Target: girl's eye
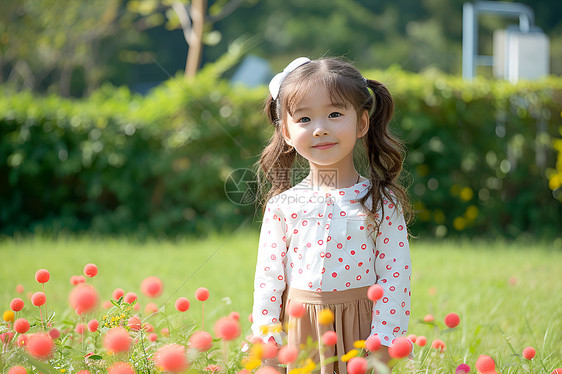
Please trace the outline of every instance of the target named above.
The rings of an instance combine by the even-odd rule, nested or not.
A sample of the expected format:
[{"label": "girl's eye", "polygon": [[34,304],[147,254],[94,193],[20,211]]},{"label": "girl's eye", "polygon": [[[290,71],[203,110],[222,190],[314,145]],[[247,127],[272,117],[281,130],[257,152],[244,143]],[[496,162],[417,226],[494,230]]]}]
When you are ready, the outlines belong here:
[{"label": "girl's eye", "polygon": [[308,117],[303,117],[301,118],[296,122],[301,123],[305,123],[310,122],[310,118]]},{"label": "girl's eye", "polygon": [[342,116],[342,114],[338,112],[332,112],[331,114],[330,112],[329,118],[336,118]]}]

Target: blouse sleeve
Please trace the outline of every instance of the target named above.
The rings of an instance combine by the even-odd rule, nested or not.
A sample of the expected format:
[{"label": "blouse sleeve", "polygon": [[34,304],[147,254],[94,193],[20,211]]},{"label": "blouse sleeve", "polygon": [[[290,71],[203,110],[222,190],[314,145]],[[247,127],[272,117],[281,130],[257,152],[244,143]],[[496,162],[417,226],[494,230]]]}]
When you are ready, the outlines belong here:
[{"label": "blouse sleeve", "polygon": [[265,211],[260,234],[258,253],[254,284],[254,302],[252,314],[253,318],[252,331],[254,336],[260,337],[266,342],[270,336],[274,337],[278,344],[282,344],[281,340],[280,329],[275,329],[279,324],[282,302],[282,295],[286,285],[285,265],[287,248],[286,243],[286,220],[280,209],[273,204],[268,204]]},{"label": "blouse sleeve", "polygon": [[384,292],[383,297],[374,304],[371,332],[378,335],[383,345],[390,346],[394,339],[405,334],[408,327],[410,312],[410,302],[411,260],[410,256],[407,229],[402,212],[397,209],[395,205],[389,202],[385,202],[384,216],[381,222],[379,233],[375,242],[376,250],[375,269],[377,276],[377,283],[382,286]]}]

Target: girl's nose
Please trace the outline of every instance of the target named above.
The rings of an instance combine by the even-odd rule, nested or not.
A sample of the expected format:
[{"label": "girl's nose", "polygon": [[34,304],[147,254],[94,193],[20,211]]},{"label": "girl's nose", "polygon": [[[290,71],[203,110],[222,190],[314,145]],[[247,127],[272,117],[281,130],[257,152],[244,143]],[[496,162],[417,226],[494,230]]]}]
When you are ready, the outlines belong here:
[{"label": "girl's nose", "polygon": [[314,136],[318,137],[319,136],[328,135],[329,133],[327,129],[322,126],[319,126],[314,130],[313,135]]}]

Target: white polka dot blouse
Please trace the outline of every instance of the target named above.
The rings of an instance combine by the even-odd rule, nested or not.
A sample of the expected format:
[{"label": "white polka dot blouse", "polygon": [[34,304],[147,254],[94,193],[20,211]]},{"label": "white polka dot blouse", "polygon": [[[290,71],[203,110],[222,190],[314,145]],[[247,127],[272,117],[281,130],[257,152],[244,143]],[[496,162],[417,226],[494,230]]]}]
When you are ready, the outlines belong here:
[{"label": "white polka dot blouse", "polygon": [[253,334],[266,340],[276,334],[263,334],[262,326],[279,323],[283,292],[287,287],[320,292],[339,291],[368,286],[378,283],[384,290],[384,297],[374,304],[371,331],[379,336],[383,345],[389,346],[395,338],[406,333],[410,314],[410,289],[411,265],[407,229],[402,213],[393,202],[384,200],[384,216],[381,208],[378,213],[381,224],[377,235],[373,225],[366,220],[367,216],[359,200],[368,190],[371,182],[364,180],[350,187],[322,192],[311,188],[305,180],[292,188],[272,198],[266,206],[261,229],[254,285]]}]

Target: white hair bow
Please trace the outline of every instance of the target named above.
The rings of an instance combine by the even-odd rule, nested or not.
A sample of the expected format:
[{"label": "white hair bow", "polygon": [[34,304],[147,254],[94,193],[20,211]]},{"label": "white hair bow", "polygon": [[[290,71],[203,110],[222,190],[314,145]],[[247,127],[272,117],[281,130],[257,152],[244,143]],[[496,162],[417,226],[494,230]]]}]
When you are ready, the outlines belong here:
[{"label": "white hair bow", "polygon": [[284,70],[273,77],[269,84],[269,91],[275,101],[279,93],[280,87],[282,83],[286,76],[300,66],[310,62],[310,59],[305,57],[299,57],[292,61]]}]

